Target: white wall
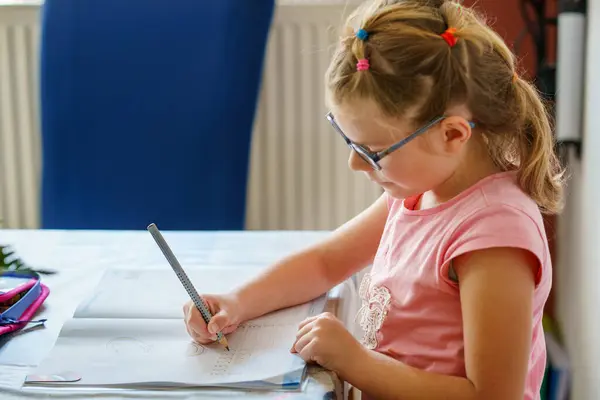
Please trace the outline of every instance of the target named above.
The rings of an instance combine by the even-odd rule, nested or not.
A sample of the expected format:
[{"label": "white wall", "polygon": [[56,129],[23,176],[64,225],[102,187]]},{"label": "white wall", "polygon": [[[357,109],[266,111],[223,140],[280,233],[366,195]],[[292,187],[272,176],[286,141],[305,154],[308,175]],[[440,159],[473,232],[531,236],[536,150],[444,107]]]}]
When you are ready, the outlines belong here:
[{"label": "white wall", "polygon": [[556,280],[558,316],[573,368],[573,380],[572,399],[600,399],[600,209],[600,75],[596,74],[600,66],[600,0],[588,0],[588,46],[586,67],[584,138],[584,150],[582,160],[578,161],[571,157],[571,179],[569,183],[569,194],[567,208],[559,220],[559,229],[557,275]]}]

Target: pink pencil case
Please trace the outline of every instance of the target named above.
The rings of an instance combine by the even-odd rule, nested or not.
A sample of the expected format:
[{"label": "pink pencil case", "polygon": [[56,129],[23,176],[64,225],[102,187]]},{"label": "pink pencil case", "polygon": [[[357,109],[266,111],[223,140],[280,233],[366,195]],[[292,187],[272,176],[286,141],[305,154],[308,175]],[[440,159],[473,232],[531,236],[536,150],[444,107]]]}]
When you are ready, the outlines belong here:
[{"label": "pink pencil case", "polygon": [[30,274],[9,271],[0,274],[0,336],[21,329],[31,323],[44,323],[45,320],[33,321],[34,315],[49,295],[49,291],[48,287],[41,283],[38,277]]}]

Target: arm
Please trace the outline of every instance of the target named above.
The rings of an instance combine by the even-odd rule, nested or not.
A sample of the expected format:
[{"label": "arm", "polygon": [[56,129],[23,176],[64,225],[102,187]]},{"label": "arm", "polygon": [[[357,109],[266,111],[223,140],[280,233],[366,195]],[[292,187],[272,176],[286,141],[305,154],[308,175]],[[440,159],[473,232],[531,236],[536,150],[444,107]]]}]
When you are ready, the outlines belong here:
[{"label": "arm", "polygon": [[237,290],[235,295],[248,313],[242,317],[244,321],[274,310],[300,304],[316,298],[369,264],[375,256],[388,214],[388,210],[385,196],[381,196],[378,200],[356,217],[340,227],[325,241],[280,261]]},{"label": "arm", "polygon": [[447,376],[423,371],[410,367],[379,353],[360,347],[356,361],[349,365],[347,370],[339,371],[341,376],[352,385],[378,399],[397,399],[410,400],[414,399],[475,400],[523,400],[527,372],[532,326],[531,320],[534,285],[534,272],[540,265],[532,254],[524,250],[509,248],[495,248],[476,251],[457,257],[453,262],[459,278],[464,330],[466,378]]}]

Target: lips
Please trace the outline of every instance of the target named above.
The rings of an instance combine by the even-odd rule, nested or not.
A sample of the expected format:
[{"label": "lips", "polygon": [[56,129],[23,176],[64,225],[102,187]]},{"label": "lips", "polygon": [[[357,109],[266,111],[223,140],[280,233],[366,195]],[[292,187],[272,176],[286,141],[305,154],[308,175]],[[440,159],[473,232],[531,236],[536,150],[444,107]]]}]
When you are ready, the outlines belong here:
[{"label": "lips", "polygon": [[368,179],[372,182],[379,185],[388,185],[391,183],[389,182],[384,182],[378,181],[378,180],[371,177],[372,176],[367,175]]}]

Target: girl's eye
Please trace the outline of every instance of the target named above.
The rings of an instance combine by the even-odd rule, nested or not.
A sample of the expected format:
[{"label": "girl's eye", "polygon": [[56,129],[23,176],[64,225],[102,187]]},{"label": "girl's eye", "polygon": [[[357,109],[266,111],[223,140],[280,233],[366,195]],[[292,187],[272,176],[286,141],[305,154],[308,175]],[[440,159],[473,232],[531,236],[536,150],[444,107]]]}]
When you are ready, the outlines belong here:
[{"label": "girl's eye", "polygon": [[378,151],[376,146],[369,146],[362,144],[360,144],[360,148],[361,147],[369,152],[376,152]]}]

